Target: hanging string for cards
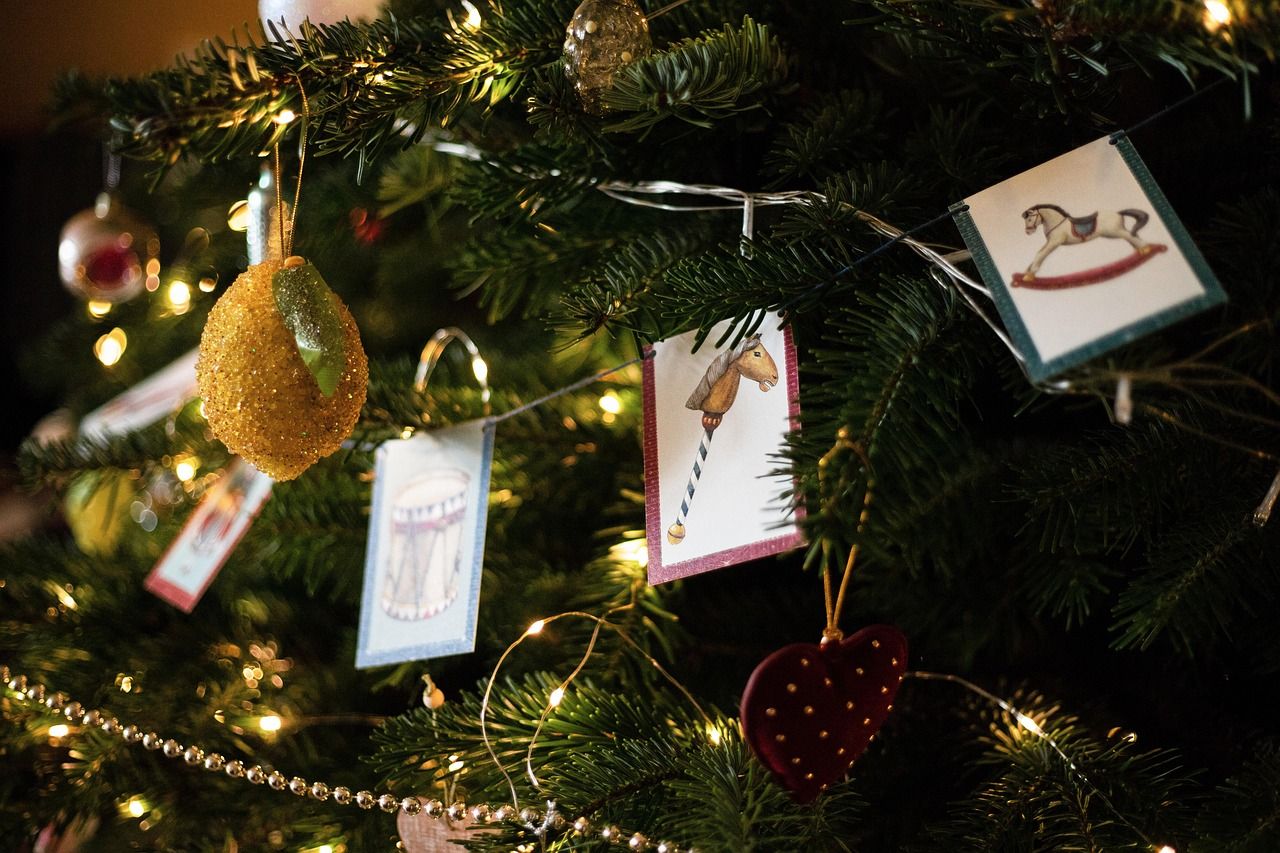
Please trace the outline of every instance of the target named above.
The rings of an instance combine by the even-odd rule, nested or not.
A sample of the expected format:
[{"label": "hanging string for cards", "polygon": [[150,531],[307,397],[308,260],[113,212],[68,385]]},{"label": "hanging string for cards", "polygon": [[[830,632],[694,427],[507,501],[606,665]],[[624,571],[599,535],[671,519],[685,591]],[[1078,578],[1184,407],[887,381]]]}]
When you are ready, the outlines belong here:
[{"label": "hanging string for cards", "polygon": [[824,558],[822,570],[826,624],[823,633],[823,643],[844,639],[839,624],[850,581],[852,577],[869,513],[874,487],[869,459],[861,444],[850,439],[847,427],[841,427],[837,434],[836,444],[819,460],[820,489],[822,481],[836,456],[843,451],[851,451],[860,458],[865,475],[864,491],[854,541],[850,548],[840,580],[838,592],[834,592],[826,542],[823,549]]},{"label": "hanging string for cards", "polygon": [[[572,617],[585,619],[593,623],[593,631],[583,654],[570,674],[553,689],[539,718],[527,749],[524,761],[525,774],[535,789],[541,789],[541,784],[533,768],[533,755],[539,737],[549,716],[562,701],[568,688],[581,673],[594,653],[600,632],[605,629],[611,630],[625,643],[640,655],[643,660],[679,691],[701,718],[710,731],[715,730],[714,722],[689,690],[652,655],[646,651],[620,626],[608,620],[612,615],[634,610],[636,605],[634,601],[610,608],[601,616],[582,611],[564,612],[534,621],[522,635],[508,646],[499,658],[489,678],[482,698],[479,716],[481,740],[490,758],[507,783],[511,795],[513,809],[520,810],[519,796],[514,779],[498,756],[488,732],[488,716],[492,691],[499,673],[508,657],[526,640],[541,634],[547,626],[559,620]],[[589,814],[600,806],[599,801],[583,809],[583,814]]]},{"label": "hanging string for cards", "polygon": [[285,204],[281,191],[281,161],[278,141],[273,147],[273,165],[282,260],[292,255],[293,239],[300,196],[306,155],[307,137],[310,116],[309,101],[300,77],[294,75],[301,96],[303,115],[300,130],[298,171],[295,186],[295,196],[286,227]]}]

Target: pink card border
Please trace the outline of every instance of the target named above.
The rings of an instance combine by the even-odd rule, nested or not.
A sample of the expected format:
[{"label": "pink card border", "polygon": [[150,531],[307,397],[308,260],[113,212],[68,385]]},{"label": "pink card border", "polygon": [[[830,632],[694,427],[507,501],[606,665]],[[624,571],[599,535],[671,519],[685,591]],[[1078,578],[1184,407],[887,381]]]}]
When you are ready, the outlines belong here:
[{"label": "pink card border", "polygon": [[[249,517],[245,525],[226,550],[223,558],[194,593],[190,593],[159,575],[161,569],[170,553],[180,540],[192,518],[186,522],[158,560],[144,581],[144,588],[166,602],[186,613],[191,613],[202,598],[207,589],[220,573],[225,564],[240,542],[252,526],[271,494],[269,489]],[[237,457],[236,463],[244,465],[249,464]]]},{"label": "pink card border", "polygon": [[[728,566],[777,554],[802,546],[806,540],[801,530],[672,564],[665,564],[662,559],[662,526],[657,455],[656,415],[653,404],[655,385],[652,345],[645,345],[643,368],[644,458],[646,537],[648,556],[648,583],[654,585],[692,576]],[[788,403],[790,426],[793,431],[800,426],[799,388],[797,355],[790,324],[784,330],[786,375],[789,396]],[[797,525],[805,516],[804,506],[795,507],[794,520]]]}]

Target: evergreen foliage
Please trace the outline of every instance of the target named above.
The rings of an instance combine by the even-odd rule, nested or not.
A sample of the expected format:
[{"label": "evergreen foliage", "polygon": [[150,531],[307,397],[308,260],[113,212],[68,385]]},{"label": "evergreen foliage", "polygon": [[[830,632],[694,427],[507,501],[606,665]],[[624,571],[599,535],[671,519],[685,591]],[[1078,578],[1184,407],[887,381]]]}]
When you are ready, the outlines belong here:
[{"label": "evergreen foliage", "polygon": [[[0,663],[151,731],[333,786],[546,807],[701,851],[1002,850],[1266,851],[1277,847],[1276,603],[1280,518],[1258,524],[1253,513],[1280,466],[1280,389],[1276,389],[1278,104],[1274,79],[1280,5],[1230,0],[1231,26],[1210,27],[1201,0],[851,0],[803,6],[767,0],[692,2],[652,21],[655,52],[619,70],[602,118],[583,112],[559,56],[572,1],[480,2],[476,28],[447,0],[404,0],[375,23],[317,25],[216,39],[166,71],[131,80],[67,79],[56,96],[65,119],[90,125],[134,161],[125,191],[135,209],[169,205],[164,245],[182,245],[187,227],[209,230],[164,277],[217,273],[219,293],[244,264],[242,237],[220,224],[277,143],[292,175],[301,125],[310,143],[296,244],[354,311],[372,361],[368,400],[348,449],[281,485],[192,615],[156,600],[141,583],[228,455],[191,404],[155,426],[105,440],[27,441],[19,457],[26,484],[63,496],[89,473],[122,471],[128,498],[94,523],[124,531],[113,546],[88,555],[55,529],[0,549]],[[437,326],[462,326],[485,354],[499,414],[641,353],[642,344],[694,329],[715,346],[782,313],[800,348],[802,423],[776,461],[794,476],[809,549],[660,587],[648,587],[638,549],[644,521],[638,366],[498,423],[476,653],[357,672],[353,663],[374,445],[402,433],[466,421],[487,411],[470,378],[446,358],[426,394],[413,390],[414,354]],[[943,214],[956,199],[1226,80],[1132,136],[1230,295],[1230,304],[1072,371],[1070,388],[1034,386],[957,288],[868,224],[864,211],[947,253],[960,243]],[[253,787],[78,728],[51,741],[52,715],[5,688],[0,700],[0,838],[30,840],[44,827],[96,826],[88,850],[387,849],[396,832],[389,816]],[[748,673],[770,651],[821,636],[821,572],[838,572],[852,544],[861,546],[843,627],[892,621],[910,637],[913,667],[964,676],[1008,697],[1026,720],[949,685],[908,679],[888,724],[849,776],[810,806],[796,805],[749,752],[734,712]],[[91,344],[108,326],[79,312],[31,356],[29,376],[83,414],[194,346],[214,294],[196,293],[190,312],[165,309],[164,288],[109,315],[130,337],[125,357],[110,369],[91,359]],[[810,194],[804,204],[759,208],[748,240],[738,210],[672,211],[625,203],[601,190],[647,179]],[[496,663],[533,620],[570,610],[608,617],[583,671],[535,737],[549,700],[591,643],[596,622],[567,616],[519,644],[494,680],[486,724],[503,776],[480,735],[481,701]],[[507,821],[467,840],[470,850],[539,849],[529,829]],[[1113,424],[1110,402],[1122,373],[1134,381],[1134,423]],[[550,850],[606,849],[605,843],[558,829],[545,839]],[[443,708],[421,706],[423,674],[446,692]],[[173,475],[177,457],[199,460],[190,483]],[[157,515],[151,532],[129,514],[136,504]],[[615,391],[622,411],[603,414],[598,398]],[[285,719],[279,735],[257,726],[266,713]],[[724,319],[735,321],[724,341],[708,335]],[[654,197],[684,207],[711,201]]]}]

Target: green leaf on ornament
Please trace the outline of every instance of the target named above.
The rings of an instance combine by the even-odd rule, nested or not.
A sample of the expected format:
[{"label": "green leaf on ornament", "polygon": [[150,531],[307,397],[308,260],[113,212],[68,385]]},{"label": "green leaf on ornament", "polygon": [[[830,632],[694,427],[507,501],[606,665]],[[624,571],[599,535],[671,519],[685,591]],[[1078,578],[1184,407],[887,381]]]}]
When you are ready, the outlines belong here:
[{"label": "green leaf on ornament", "polygon": [[287,329],[293,334],[302,359],[312,374],[325,397],[334,393],[346,361],[344,328],[332,292],[313,265],[305,264],[281,269],[273,276],[273,292],[275,303]]}]

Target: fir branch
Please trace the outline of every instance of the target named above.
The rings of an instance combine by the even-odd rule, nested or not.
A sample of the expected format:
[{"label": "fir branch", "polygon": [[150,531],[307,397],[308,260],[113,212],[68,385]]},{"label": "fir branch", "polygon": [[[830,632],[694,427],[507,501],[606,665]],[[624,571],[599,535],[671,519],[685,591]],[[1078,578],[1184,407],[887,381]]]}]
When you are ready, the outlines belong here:
[{"label": "fir branch", "polygon": [[694,125],[705,127],[742,111],[759,108],[759,101],[746,101],[750,96],[780,87],[786,78],[787,60],[782,48],[767,27],[746,17],[739,29],[726,25],[722,31],[710,31],[698,37],[685,40],[662,52],[642,58],[622,67],[614,76],[612,88],[603,94],[603,104],[610,113],[634,113],[614,119],[606,127],[607,131],[632,133],[646,130],[666,118],[676,118]]},{"label": "fir branch", "polygon": [[1274,741],[1266,741],[1256,745],[1254,753],[1238,772],[1218,786],[1213,797],[1205,802],[1196,822],[1196,850],[1208,853],[1258,853],[1280,846],[1280,749]]},{"label": "fir branch", "polygon": [[1227,505],[1215,512],[1202,511],[1172,526],[1151,546],[1147,567],[1121,595],[1114,612],[1117,648],[1147,648],[1163,633],[1188,656],[1204,653],[1212,640],[1229,634],[1230,625],[1242,615],[1254,613],[1259,603],[1274,599],[1280,592],[1272,573],[1260,567],[1267,565],[1263,551],[1264,534],[1250,522],[1246,507]]}]

